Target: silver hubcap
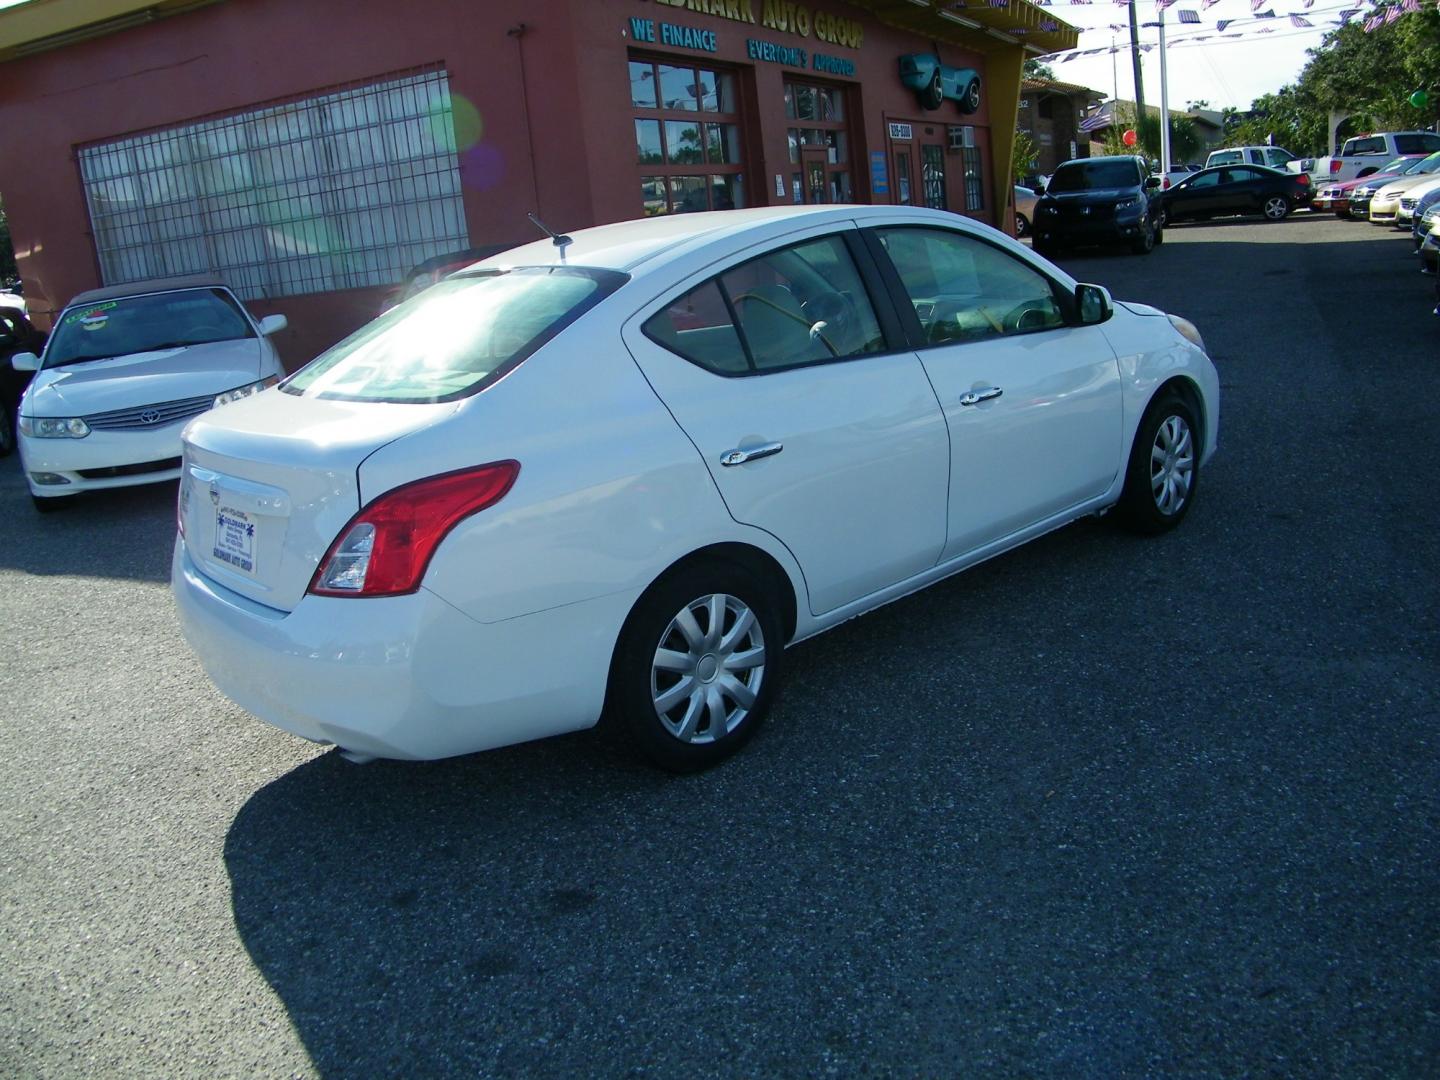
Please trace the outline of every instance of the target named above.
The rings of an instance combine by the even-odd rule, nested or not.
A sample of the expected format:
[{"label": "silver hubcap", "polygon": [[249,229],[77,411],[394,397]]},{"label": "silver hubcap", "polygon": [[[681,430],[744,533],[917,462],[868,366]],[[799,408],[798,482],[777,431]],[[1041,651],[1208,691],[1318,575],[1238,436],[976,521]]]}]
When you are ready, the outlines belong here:
[{"label": "silver hubcap", "polygon": [[745,720],[757,700],[765,673],[765,645],[761,626],[753,611],[739,599],[727,594],[711,594],[692,601],[673,618],[662,635],[653,659],[651,678],[652,700],[658,717],[666,729],[680,741],[693,744],[713,743],[737,728]]},{"label": "silver hubcap", "polygon": [[1178,512],[1186,502],[1193,483],[1194,457],[1193,439],[1188,424],[1179,415],[1171,415],[1159,426],[1151,452],[1151,478],[1152,492],[1157,509],[1163,514],[1169,516]]},{"label": "silver hubcap", "polygon": [[1267,202],[1265,209],[1267,216],[1274,218],[1279,218],[1285,216],[1287,208],[1287,204],[1283,199],[1275,198]]}]

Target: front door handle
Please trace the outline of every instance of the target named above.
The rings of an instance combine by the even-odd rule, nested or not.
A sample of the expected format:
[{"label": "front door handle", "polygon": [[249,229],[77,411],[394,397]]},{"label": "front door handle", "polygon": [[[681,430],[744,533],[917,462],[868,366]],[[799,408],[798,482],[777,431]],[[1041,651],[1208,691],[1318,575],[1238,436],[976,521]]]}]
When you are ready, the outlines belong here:
[{"label": "front door handle", "polygon": [[778,442],[766,444],[746,450],[734,449],[724,454],[720,459],[720,465],[728,467],[735,466],[748,462],[780,453],[783,449],[783,444]]},{"label": "front door handle", "polygon": [[959,404],[963,406],[972,406],[984,401],[997,398],[1003,394],[1003,389],[998,387],[991,387],[983,389],[964,393],[959,399]]}]

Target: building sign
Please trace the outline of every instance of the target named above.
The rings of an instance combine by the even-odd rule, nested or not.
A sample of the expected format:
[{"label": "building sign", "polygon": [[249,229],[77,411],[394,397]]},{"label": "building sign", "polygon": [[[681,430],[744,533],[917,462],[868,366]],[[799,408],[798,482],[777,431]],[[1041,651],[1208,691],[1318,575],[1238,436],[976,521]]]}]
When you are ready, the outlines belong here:
[{"label": "building sign", "polygon": [[884,151],[875,151],[870,154],[871,162],[871,185],[873,194],[888,194],[887,158]]},{"label": "building sign", "polygon": [[770,42],[754,39],[747,39],[747,55],[752,59],[782,64],[788,66],[804,68],[809,64],[806,50],[796,47],[776,45]]},{"label": "building sign", "polygon": [[821,11],[815,12],[805,5],[784,0],[654,0],[658,4],[759,26],[781,33],[792,33],[802,37],[814,37],[819,41],[848,48],[860,49],[864,30],[858,21]]},{"label": "building sign", "polygon": [[892,122],[888,124],[888,131],[889,137],[893,140],[908,141],[913,139],[913,130],[912,125],[905,123],[900,123]]},{"label": "building sign", "polygon": [[717,35],[712,31],[693,28],[641,18],[630,18],[631,37],[637,42],[656,43],[682,48],[711,52],[717,52]]}]

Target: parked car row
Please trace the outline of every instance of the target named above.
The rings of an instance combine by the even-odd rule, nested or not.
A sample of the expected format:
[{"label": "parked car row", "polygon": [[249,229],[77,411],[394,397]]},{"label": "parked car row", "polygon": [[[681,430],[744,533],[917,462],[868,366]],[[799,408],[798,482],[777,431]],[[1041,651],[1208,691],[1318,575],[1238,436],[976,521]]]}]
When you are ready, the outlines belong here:
[{"label": "parked car row", "polygon": [[1413,249],[1419,258],[1421,271],[1435,278],[1435,302],[1434,314],[1440,318],[1440,185],[1419,196],[1416,204],[1412,229]]},{"label": "parked car row", "polygon": [[1339,216],[1407,229],[1413,225],[1418,198],[1440,186],[1440,150],[1421,157],[1409,155],[1391,160],[1378,172],[1359,180],[1325,186],[1325,205]]}]

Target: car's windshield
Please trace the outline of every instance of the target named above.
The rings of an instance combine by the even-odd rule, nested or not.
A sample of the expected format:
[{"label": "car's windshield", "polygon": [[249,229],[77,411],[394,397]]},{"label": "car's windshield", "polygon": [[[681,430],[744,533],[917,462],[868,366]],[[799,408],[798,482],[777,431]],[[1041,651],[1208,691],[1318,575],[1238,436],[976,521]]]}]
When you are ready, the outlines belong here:
[{"label": "car's windshield", "polygon": [[1139,174],[1136,162],[1128,160],[1094,161],[1065,164],[1058,169],[1047,186],[1048,193],[1082,191],[1124,187],[1135,187],[1138,183]]},{"label": "car's windshield", "polygon": [[1440,150],[1428,156],[1420,161],[1414,169],[1410,170],[1410,175],[1428,174],[1440,170]]},{"label": "car's windshield", "polygon": [[289,393],[345,400],[428,403],[452,400],[473,393],[508,371],[626,280],[625,275],[612,271],[565,267],[539,267],[466,274],[445,279],[380,316],[320,356],[281,385]]},{"label": "car's windshield", "polygon": [[254,330],[229,292],[216,288],[197,288],[130,297],[122,297],[71,306],[62,313],[45,349],[43,365],[46,369],[87,361],[255,336]]}]

